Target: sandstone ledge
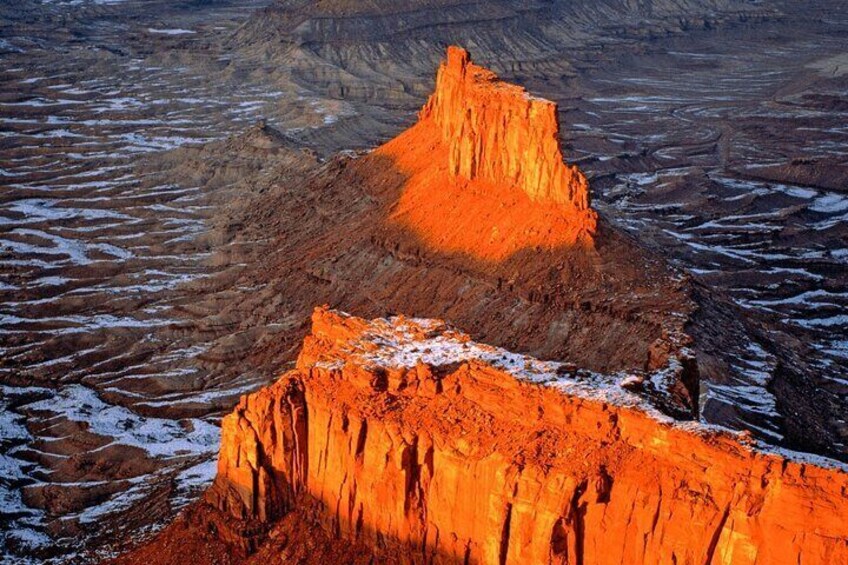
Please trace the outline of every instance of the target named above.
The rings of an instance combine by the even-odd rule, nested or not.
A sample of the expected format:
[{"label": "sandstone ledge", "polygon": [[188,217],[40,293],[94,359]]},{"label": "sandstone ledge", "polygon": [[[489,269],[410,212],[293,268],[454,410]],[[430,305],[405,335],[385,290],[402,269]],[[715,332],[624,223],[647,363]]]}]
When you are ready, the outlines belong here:
[{"label": "sandstone ledge", "polygon": [[333,535],[369,545],[377,553],[400,550],[413,562],[547,563],[836,563],[848,560],[848,474],[839,467],[825,468],[760,450],[740,440],[741,436],[663,417],[643,396],[625,390],[620,376],[591,375],[480,345],[437,321],[399,319],[367,321],[319,308],[296,367],[268,389],[246,396],[224,421],[218,476],[206,499],[237,519],[270,524],[292,511],[304,496],[319,501],[319,519]]}]

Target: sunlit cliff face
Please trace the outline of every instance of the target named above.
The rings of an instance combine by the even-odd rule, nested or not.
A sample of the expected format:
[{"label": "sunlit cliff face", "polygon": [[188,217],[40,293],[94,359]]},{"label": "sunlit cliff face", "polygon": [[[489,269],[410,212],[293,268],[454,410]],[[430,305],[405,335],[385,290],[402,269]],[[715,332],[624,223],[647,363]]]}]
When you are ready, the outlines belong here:
[{"label": "sunlit cliff face", "polygon": [[206,499],[229,515],[261,525],[274,522],[308,498],[320,503],[319,522],[337,536],[366,543],[377,551],[399,550],[408,563],[560,564],[695,563],[749,565],[771,563],[845,563],[848,475],[750,448],[732,434],[664,418],[615,375],[567,373],[561,363],[545,362],[477,343],[438,320],[380,319],[371,322],[319,307],[295,368],[269,388],[245,397],[224,421],[218,476]]},{"label": "sunlit cliff face", "polygon": [[411,229],[428,245],[439,251],[455,252],[490,261],[499,261],[523,249],[550,249],[578,244],[590,246],[596,225],[596,215],[589,205],[589,186],[585,177],[576,167],[564,164],[560,148],[556,105],[552,102],[530,96],[523,88],[500,81],[494,73],[471,63],[467,51],[452,46],[438,72],[435,92],[420,112],[418,123],[400,136],[378,149],[377,153],[391,158],[408,179],[392,217],[394,221]]}]

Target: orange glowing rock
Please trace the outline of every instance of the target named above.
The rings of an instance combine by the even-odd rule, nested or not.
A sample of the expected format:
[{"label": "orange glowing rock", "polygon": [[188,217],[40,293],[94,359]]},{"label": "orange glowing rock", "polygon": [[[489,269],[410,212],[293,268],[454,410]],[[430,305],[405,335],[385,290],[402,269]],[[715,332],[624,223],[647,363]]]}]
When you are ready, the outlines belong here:
[{"label": "orange glowing rock", "polygon": [[377,150],[376,154],[389,157],[408,178],[402,195],[393,213],[393,220],[412,229],[430,246],[442,251],[461,253],[485,260],[499,261],[523,249],[541,248],[548,249],[578,244],[591,245],[598,217],[591,207],[587,178],[574,166],[564,164],[559,142],[559,128],[556,103],[531,96],[521,87],[503,82],[492,72],[471,63],[467,51],[451,46],[437,76],[435,91],[421,111],[417,124]]},{"label": "orange glowing rock", "polygon": [[269,388],[245,397],[223,423],[223,438],[217,478],[206,498],[234,516],[268,523],[286,512],[305,496],[318,502],[325,529],[338,536],[367,542],[378,552],[396,550],[410,563],[705,563],[711,564],[848,563],[848,475],[838,467],[822,467],[749,447],[736,435],[664,419],[612,377],[573,378],[556,372],[554,365],[475,343],[438,321],[397,319],[366,321],[319,308],[296,367]]},{"label": "orange glowing rock", "polygon": [[586,211],[589,207],[589,187],[585,177],[576,167],[564,165],[559,143],[559,128],[556,103],[531,96],[523,88],[500,81],[494,73],[471,63],[467,51],[458,47],[448,47],[446,61],[439,68],[435,91],[420,113],[420,120],[433,119],[442,132],[442,139],[448,146],[449,161],[448,166],[450,174],[470,180],[478,179],[520,188],[534,201],[550,200],[567,206],[575,211]]}]

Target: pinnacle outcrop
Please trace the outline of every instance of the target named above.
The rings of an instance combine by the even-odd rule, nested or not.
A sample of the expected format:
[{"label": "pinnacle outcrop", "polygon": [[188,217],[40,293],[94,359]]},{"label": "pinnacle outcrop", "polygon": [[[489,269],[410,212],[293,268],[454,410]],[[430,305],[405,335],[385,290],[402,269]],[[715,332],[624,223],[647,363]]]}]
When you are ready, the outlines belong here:
[{"label": "pinnacle outcrop", "polygon": [[471,180],[479,178],[489,182],[514,186],[521,189],[534,201],[548,200],[571,207],[576,212],[587,212],[590,202],[588,181],[578,167],[564,164],[559,142],[559,126],[556,103],[532,96],[521,87],[501,81],[493,72],[472,63],[466,50],[452,45],[447,51],[447,57],[438,70],[435,91],[419,114],[421,120],[433,119],[440,130],[442,139],[449,147],[449,170],[452,175]]},{"label": "pinnacle outcrop", "polygon": [[500,261],[525,249],[551,249],[592,244],[598,216],[591,208],[588,180],[577,167],[564,163],[559,140],[559,126],[556,103],[529,95],[522,87],[504,82],[492,72],[471,62],[468,52],[458,47],[449,47],[446,59],[439,68],[434,92],[419,113],[418,123],[375,151],[375,155],[389,158],[407,180],[392,217],[397,222],[414,231],[428,245],[441,251],[460,253],[489,261]]},{"label": "pinnacle outcrop", "polygon": [[544,362],[477,343],[438,320],[396,318],[367,321],[323,308],[315,310],[312,333],[306,339],[296,367],[272,386],[245,397],[224,421],[218,475],[206,499],[233,518],[266,528],[310,499],[320,526],[337,537],[369,545],[377,556],[400,555],[408,563],[735,563],[836,563],[848,560],[848,473],[756,449],[732,434],[665,418],[629,389],[629,378],[575,371],[560,363]]}]

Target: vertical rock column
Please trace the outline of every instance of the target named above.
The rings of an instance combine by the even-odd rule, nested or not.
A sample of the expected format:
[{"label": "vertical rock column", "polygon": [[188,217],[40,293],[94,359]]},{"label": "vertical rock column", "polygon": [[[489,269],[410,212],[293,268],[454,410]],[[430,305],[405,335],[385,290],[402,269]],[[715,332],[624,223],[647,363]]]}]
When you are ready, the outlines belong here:
[{"label": "vertical rock column", "polygon": [[564,164],[559,143],[559,128],[556,103],[531,96],[521,87],[503,82],[494,73],[471,62],[467,51],[458,47],[448,47],[447,60],[439,67],[435,91],[420,113],[420,120],[434,120],[449,150],[449,171],[454,175],[470,180],[478,179],[503,185],[512,185],[525,192],[534,201],[552,201],[564,206],[578,222],[594,229],[595,214],[590,209],[589,186],[586,178],[575,166]]}]

